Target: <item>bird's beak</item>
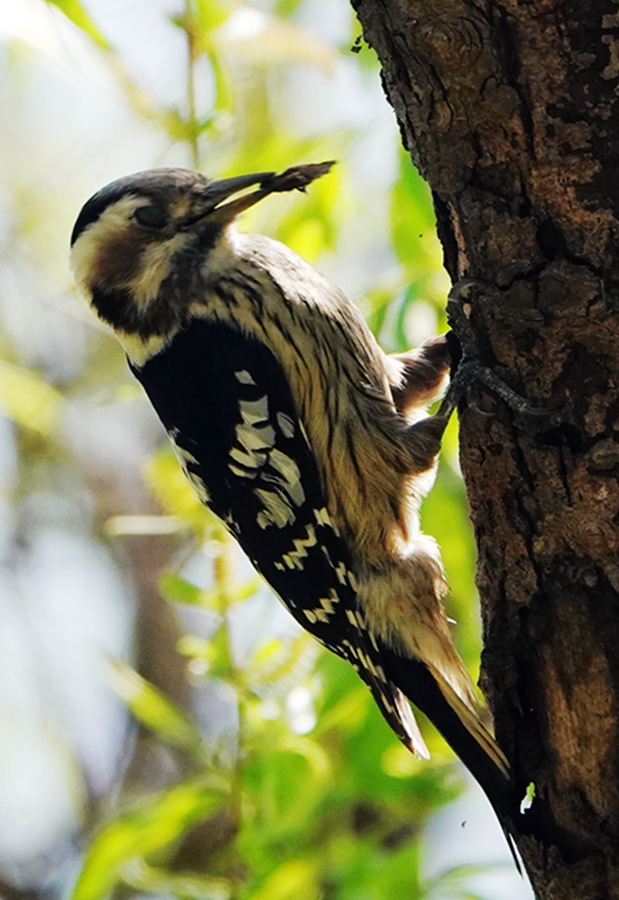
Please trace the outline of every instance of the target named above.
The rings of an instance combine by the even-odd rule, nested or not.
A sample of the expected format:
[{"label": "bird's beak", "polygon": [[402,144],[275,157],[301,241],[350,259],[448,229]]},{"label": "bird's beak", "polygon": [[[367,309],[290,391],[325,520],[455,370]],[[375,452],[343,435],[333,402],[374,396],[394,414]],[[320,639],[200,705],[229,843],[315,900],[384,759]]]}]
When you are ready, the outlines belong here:
[{"label": "bird's beak", "polygon": [[185,228],[189,228],[208,217],[210,222],[215,221],[223,225],[228,223],[246,206],[239,208],[243,201],[259,192],[249,195],[245,195],[232,203],[224,204],[226,200],[236,193],[270,178],[275,173],[269,172],[262,172],[222,179],[214,179],[207,184],[201,192],[197,203],[197,207],[191,215],[186,218],[183,224]]},{"label": "bird's beak", "polygon": [[[304,191],[306,186],[314,180],[329,171],[334,163],[330,161],[324,163],[300,165],[289,169],[279,175],[273,172],[264,172],[224,179],[215,179],[206,186],[203,196],[204,206],[203,211],[186,224],[190,225],[208,216],[210,222],[214,221],[226,226],[239,214],[273,192],[283,192],[296,189]],[[227,203],[223,202],[242,190],[258,183],[259,189],[241,196]]]},{"label": "bird's beak", "polygon": [[259,184],[273,177],[274,172],[262,172],[258,173],[245,175],[222,179],[215,179],[208,184],[205,191],[204,198],[212,208],[216,207],[223,201],[242,190],[255,184]]}]

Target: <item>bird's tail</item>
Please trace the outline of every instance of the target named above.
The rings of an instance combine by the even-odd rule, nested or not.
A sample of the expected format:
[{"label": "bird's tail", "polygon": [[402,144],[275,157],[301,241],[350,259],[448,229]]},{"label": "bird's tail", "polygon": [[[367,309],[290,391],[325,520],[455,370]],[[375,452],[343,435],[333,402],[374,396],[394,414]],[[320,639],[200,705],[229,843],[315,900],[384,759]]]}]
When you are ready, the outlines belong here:
[{"label": "bird's tail", "polygon": [[390,651],[385,668],[389,677],[418,709],[422,711],[442,735],[485,792],[501,824],[517,867],[521,871],[512,836],[515,831],[514,823],[519,813],[519,805],[516,791],[512,782],[507,760],[491,734],[481,720],[477,710],[467,703],[439,671],[429,669],[423,662]]},{"label": "bird's tail", "polygon": [[[481,786],[489,800],[501,825],[517,869],[522,872],[513,837],[515,816],[519,815],[517,794],[511,779],[508,761],[493,737],[482,722],[476,710],[467,705],[451,685],[436,671],[432,675],[450,709],[428,716]],[[463,732],[452,720],[451,710],[463,728]],[[446,724],[441,727],[441,720]]]},{"label": "bird's tail", "polygon": [[479,711],[466,702],[454,688],[451,682],[446,679],[440,671],[432,670],[430,674],[435,681],[442,695],[458,718],[484,753],[488,757],[494,762],[497,769],[501,772],[505,779],[509,780],[509,765],[505,756],[493,737],[480,718]]}]

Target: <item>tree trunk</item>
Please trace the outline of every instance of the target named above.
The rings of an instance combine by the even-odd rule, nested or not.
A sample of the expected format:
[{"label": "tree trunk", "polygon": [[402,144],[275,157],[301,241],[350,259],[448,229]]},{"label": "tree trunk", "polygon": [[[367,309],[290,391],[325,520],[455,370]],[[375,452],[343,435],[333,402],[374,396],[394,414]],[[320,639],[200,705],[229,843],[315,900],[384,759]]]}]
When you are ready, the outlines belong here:
[{"label": "tree trunk", "polygon": [[538,898],[588,900],[619,897],[619,781],[617,711],[619,699],[619,249],[619,108],[619,6],[610,0],[470,2],[466,0],[353,0],[367,40],[381,58],[385,91],[396,112],[405,145],[432,189],[447,268],[454,282],[468,275],[486,284],[473,303],[472,322],[489,365],[518,392],[555,415],[519,424],[502,402],[487,395],[461,413],[461,454],[479,552],[478,580],[485,627],[482,682],[494,712],[498,739],[510,758],[518,785],[535,782],[536,800],[522,822],[533,832],[517,841]]}]

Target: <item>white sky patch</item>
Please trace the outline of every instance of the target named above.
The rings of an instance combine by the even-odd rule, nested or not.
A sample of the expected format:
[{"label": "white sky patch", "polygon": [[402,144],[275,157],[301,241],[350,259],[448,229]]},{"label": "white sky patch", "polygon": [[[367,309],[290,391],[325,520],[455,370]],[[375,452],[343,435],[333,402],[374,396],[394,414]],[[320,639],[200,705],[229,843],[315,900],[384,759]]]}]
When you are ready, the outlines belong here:
[{"label": "white sky patch", "polygon": [[286,712],[289,724],[292,731],[297,734],[305,734],[311,731],[315,726],[317,720],[311,692],[307,687],[299,686],[293,689],[288,695],[286,699]]}]

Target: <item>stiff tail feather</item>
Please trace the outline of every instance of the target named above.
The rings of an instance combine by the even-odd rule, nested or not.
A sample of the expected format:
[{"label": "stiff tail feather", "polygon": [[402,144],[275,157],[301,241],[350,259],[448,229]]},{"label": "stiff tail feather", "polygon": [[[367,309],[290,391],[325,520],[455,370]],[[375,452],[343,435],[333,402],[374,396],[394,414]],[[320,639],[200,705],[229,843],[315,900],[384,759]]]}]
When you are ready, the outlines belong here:
[{"label": "stiff tail feather", "polygon": [[421,661],[408,657],[401,656],[391,650],[383,649],[384,669],[389,678],[406,696],[409,700],[427,716],[471,773],[483,789],[495,812],[503,830],[518,871],[522,871],[513,840],[514,827],[513,823],[519,813],[519,806],[515,789],[512,783],[507,760],[490,733],[485,727],[474,709],[467,705],[446,679],[438,672],[433,672]]}]

